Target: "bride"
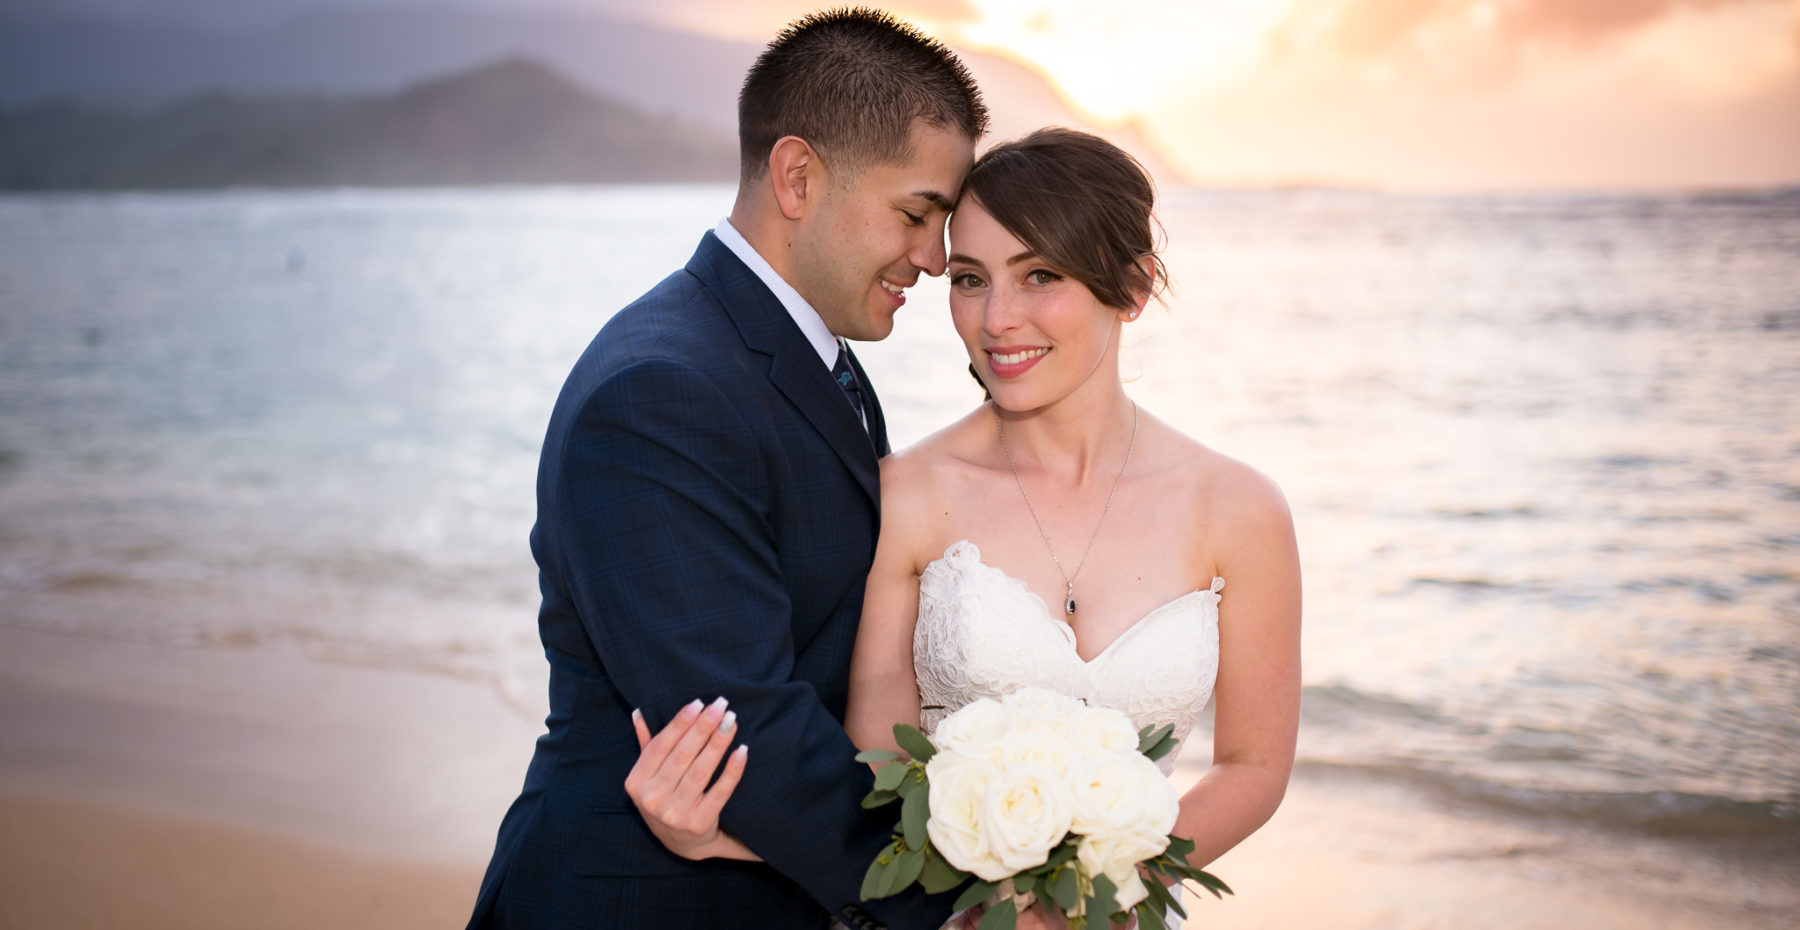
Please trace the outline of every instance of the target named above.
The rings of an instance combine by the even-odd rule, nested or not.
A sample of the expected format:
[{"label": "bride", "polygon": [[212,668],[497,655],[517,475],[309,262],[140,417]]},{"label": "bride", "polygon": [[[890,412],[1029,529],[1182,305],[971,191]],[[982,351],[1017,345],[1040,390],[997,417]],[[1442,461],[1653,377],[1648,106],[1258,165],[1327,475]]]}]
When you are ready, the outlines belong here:
[{"label": "bride", "polygon": [[[893,748],[896,722],[931,728],[952,709],[1027,686],[1047,687],[1127,713],[1138,726],[1171,724],[1182,738],[1216,697],[1211,768],[1182,798],[1175,834],[1195,841],[1190,864],[1203,867],[1266,823],[1284,795],[1294,753],[1299,706],[1300,576],[1291,518],[1279,489],[1261,474],[1173,429],[1127,396],[1119,375],[1119,337],[1166,280],[1153,246],[1152,182],[1131,156],[1093,135],[1050,128],[989,150],[974,165],[949,226],[950,315],[990,400],[911,448],[882,461],[881,529],[852,665],[847,731],[859,748]],[[746,763],[745,752],[732,752],[712,789],[704,788],[731,742],[714,714],[680,717],[652,739],[639,723],[644,750],[627,788],[661,839],[682,856],[755,857],[717,829],[717,815]],[[1059,926],[1061,915],[1034,906],[1020,923]]]}]

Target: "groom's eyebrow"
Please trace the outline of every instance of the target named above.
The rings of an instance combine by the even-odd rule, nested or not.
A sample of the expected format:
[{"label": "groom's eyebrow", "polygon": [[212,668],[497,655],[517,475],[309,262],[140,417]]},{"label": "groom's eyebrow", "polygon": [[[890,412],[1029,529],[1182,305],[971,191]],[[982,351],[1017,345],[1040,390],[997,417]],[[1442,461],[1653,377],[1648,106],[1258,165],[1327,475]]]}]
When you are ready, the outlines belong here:
[{"label": "groom's eyebrow", "polygon": [[934,190],[914,191],[913,196],[927,201],[947,212],[951,211],[954,207],[954,202],[944,194]]}]

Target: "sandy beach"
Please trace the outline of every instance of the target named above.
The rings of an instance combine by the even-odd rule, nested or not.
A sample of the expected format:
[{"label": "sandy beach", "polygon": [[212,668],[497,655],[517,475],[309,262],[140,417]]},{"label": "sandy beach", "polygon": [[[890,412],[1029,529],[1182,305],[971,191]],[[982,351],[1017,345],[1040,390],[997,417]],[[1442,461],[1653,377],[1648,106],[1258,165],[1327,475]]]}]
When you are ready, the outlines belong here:
[{"label": "sandy beach", "polygon": [[[296,647],[178,647],[0,629],[0,927],[451,927],[465,921],[495,827],[518,784],[539,722],[482,682],[321,661]],[[1627,836],[1526,821],[1444,804],[1397,786],[1300,773],[1275,821],[1213,868],[1239,891],[1234,899],[1198,903],[1207,926],[1229,928],[1777,928],[1800,921],[1799,853],[1790,836],[1751,841]],[[1198,769],[1186,764],[1177,777],[1192,780]]]}]

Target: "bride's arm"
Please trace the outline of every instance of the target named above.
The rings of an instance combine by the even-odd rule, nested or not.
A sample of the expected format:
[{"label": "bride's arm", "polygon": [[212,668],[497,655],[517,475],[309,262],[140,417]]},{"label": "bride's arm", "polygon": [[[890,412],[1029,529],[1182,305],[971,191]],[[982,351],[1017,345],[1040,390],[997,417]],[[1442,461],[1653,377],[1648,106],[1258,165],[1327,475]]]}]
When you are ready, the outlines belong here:
[{"label": "bride's arm", "polygon": [[901,456],[890,456],[882,466],[882,523],[875,557],[866,585],[862,615],[851,665],[846,730],[858,749],[898,749],[893,733],[894,724],[920,725],[920,703],[913,663],[912,639],[918,611],[919,585],[919,546],[928,529],[926,515],[929,511],[920,493],[924,477],[918,463]]},{"label": "bride's arm", "polygon": [[1220,555],[1219,570],[1227,581],[1220,605],[1220,661],[1216,683],[1213,764],[1183,798],[1174,834],[1192,839],[1197,845],[1188,862],[1202,868],[1250,835],[1273,815],[1284,795],[1294,758],[1301,694],[1300,665],[1301,588],[1299,558],[1289,509],[1278,488],[1262,476],[1245,468],[1216,506],[1227,508],[1224,519],[1213,524],[1229,529],[1233,549]]}]

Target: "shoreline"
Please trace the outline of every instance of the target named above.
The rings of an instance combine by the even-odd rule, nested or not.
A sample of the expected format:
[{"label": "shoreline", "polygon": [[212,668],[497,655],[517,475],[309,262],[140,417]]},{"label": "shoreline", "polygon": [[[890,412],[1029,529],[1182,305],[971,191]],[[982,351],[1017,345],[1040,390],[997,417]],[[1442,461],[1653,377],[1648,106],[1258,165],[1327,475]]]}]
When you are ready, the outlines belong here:
[{"label": "shoreline", "polygon": [[[0,628],[0,903],[0,924],[11,926],[399,927],[460,925],[467,916],[501,816],[517,790],[541,724],[484,683],[405,671],[332,664],[287,646],[185,648]],[[1239,892],[1223,902],[1195,901],[1194,922],[1220,928],[1367,928],[1446,926],[1493,930],[1657,927],[1770,929],[1800,924],[1800,851],[1792,839],[1654,837],[1452,803],[1401,783],[1300,771],[1272,822],[1209,868]],[[1177,763],[1178,788],[1199,776],[1195,763]]]}]

